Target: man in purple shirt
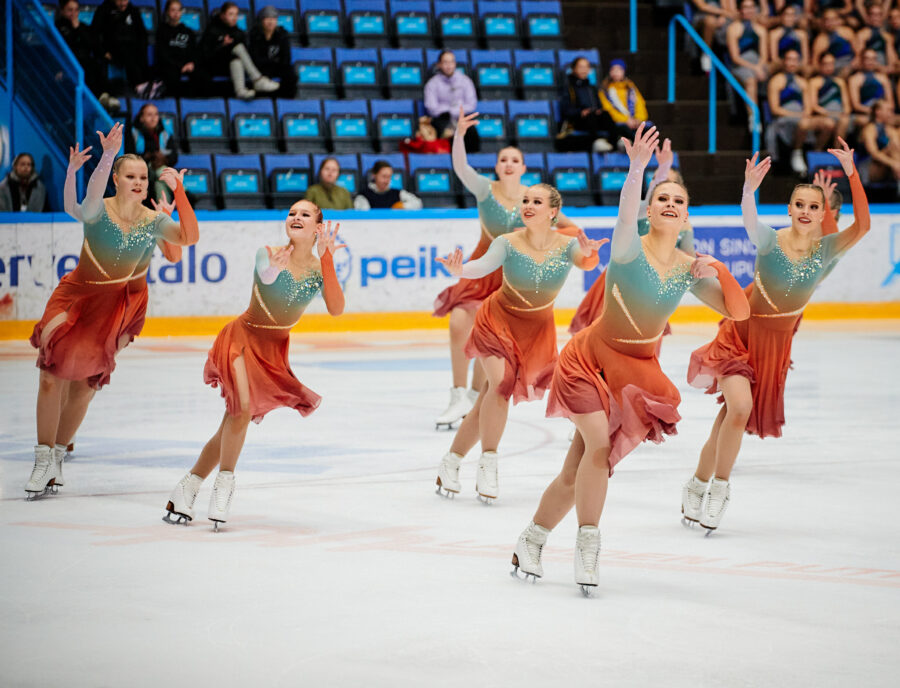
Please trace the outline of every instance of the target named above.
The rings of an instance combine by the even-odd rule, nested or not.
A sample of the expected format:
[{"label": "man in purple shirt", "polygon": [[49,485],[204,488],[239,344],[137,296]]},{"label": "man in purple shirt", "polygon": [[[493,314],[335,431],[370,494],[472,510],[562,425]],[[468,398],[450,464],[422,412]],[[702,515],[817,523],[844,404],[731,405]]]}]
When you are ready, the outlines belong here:
[{"label": "man in purple shirt", "polygon": [[[456,69],[456,61],[454,53],[449,50],[445,50],[440,54],[435,75],[424,86],[424,103],[426,112],[430,117],[439,137],[444,138],[453,137],[460,106],[467,115],[477,110],[477,97],[475,87],[471,79]],[[466,132],[464,140],[467,152],[477,152],[480,148],[480,141],[476,127],[470,127]]]}]

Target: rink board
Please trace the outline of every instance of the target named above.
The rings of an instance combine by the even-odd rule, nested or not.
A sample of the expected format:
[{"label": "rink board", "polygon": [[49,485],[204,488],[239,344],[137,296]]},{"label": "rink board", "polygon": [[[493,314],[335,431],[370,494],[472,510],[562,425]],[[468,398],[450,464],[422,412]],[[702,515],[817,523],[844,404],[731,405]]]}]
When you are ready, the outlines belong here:
[{"label": "rink board", "polygon": [[[335,212],[327,214],[340,222],[340,239],[349,246],[335,254],[336,269],[346,295],[346,316],[338,320],[314,317],[305,321],[312,329],[392,329],[445,326],[441,320],[429,316],[436,295],[456,281],[436,259],[459,247],[470,254],[479,237],[475,211],[415,211],[400,213],[372,212]],[[199,244],[185,249],[183,260],[177,266],[165,262],[157,248],[148,273],[150,292],[147,333],[200,334],[213,331],[231,316],[241,312],[249,301],[256,250],[262,245],[276,245],[284,241],[284,219],[279,211],[200,212],[201,228]],[[0,337],[20,337],[40,315],[58,280],[77,265],[82,239],[81,227],[65,215],[3,214],[0,218]],[[809,317],[899,317],[900,309],[900,209],[890,205],[891,212],[873,212],[871,233],[847,254],[813,296]],[[697,249],[723,261],[743,286],[752,279],[755,251],[744,230],[737,209],[696,209],[692,215]],[[585,274],[575,269],[557,298],[559,321],[565,322],[609,259],[609,245],[601,249],[599,269]],[[615,220],[612,208],[574,211],[570,215],[594,237],[610,237]],[[706,320],[717,317],[689,294],[675,320]],[[761,221],[782,227],[788,220],[777,207],[762,208]],[[320,296],[309,306],[309,315],[326,313]],[[12,217],[20,222],[3,224]],[[846,216],[842,228],[853,220]]]}]

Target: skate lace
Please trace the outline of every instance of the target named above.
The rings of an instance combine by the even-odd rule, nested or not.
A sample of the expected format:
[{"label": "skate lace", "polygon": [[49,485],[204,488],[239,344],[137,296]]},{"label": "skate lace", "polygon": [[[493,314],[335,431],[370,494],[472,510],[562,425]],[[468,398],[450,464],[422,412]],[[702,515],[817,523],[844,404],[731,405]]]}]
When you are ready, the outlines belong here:
[{"label": "skate lace", "polygon": [[231,499],[232,491],[229,484],[223,482],[222,484],[215,484],[215,500],[216,508],[220,511],[225,511]]},{"label": "skate lace", "polygon": [[527,536],[526,535],[525,542],[526,548],[530,557],[534,563],[539,563],[541,559],[543,544],[538,542]]},{"label": "skate lace", "polygon": [[599,534],[581,535],[579,539],[579,553],[584,570],[588,573],[592,573],[596,568],[599,555]]},{"label": "skate lace", "polygon": [[45,459],[40,458],[36,460],[31,476],[30,480],[34,480],[43,476],[46,474],[50,467],[50,459]]},{"label": "skate lace", "polygon": [[716,516],[721,513],[727,500],[727,490],[718,490],[714,491],[710,490],[707,511],[712,515]]}]

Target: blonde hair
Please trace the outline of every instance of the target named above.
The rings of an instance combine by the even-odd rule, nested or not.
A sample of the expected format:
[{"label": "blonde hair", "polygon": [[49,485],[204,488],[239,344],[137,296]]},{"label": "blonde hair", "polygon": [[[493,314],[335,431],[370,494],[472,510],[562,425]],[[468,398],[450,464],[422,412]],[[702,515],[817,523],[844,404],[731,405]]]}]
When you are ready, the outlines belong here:
[{"label": "blonde hair", "polygon": [[792,201],[796,193],[801,190],[808,189],[816,191],[821,197],[821,201],[824,209],[825,201],[825,197],[824,190],[819,186],[812,184],[807,183],[803,183],[795,186],[792,191],[790,199]]},{"label": "blonde hair", "polygon": [[[650,196],[651,202],[657,191],[659,187],[665,184],[674,184],[682,188],[685,194],[688,205],[690,202],[690,197],[689,192],[686,186],[682,181],[678,181],[670,180],[666,179],[656,184],[652,189]],[[682,178],[679,172],[675,171],[679,178]]]},{"label": "blonde hair", "polygon": [[113,174],[117,174],[122,164],[126,161],[140,162],[146,165],[146,161],[141,157],[135,154],[129,153],[118,157],[114,162],[112,170]]},{"label": "blonde hair", "polygon": [[[531,186],[530,189],[540,189],[545,190],[548,194],[548,198],[551,209],[560,209],[562,204],[562,198],[560,193],[557,188],[549,184],[543,182]],[[559,213],[552,218],[552,223],[557,224]]]}]

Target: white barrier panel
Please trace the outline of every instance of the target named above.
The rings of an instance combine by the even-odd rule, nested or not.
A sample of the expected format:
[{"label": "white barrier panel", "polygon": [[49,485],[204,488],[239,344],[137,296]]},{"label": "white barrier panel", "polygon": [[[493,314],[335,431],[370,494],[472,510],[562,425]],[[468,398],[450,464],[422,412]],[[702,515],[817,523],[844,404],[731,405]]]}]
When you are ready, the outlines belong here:
[{"label": "white barrier panel", "polygon": [[[436,294],[455,281],[435,259],[460,246],[468,253],[477,245],[479,227],[476,219],[410,218],[341,221],[340,238],[350,246],[336,255],[336,267],[346,293],[347,312],[430,311]],[[255,251],[262,245],[277,245],[285,240],[283,221],[201,221],[200,243],[185,250],[181,264],[167,264],[157,251],[148,274],[150,285],[149,316],[207,316],[241,313],[249,302]],[[37,320],[58,278],[76,266],[82,240],[81,226],[73,222],[0,225],[0,320]],[[900,215],[872,215],[872,231],[842,259],[838,266],[813,297],[813,301],[858,303],[900,301]],[[739,215],[693,217],[698,250],[712,253],[725,262],[743,285],[753,277],[753,249],[742,228]],[[576,306],[596,273],[586,276],[574,268],[556,303],[561,308]],[[614,217],[577,217],[577,221],[594,236],[610,236]],[[785,217],[762,216],[762,220],[778,226],[785,224]],[[310,312],[325,312],[320,297],[310,307]],[[608,246],[601,251],[601,269],[608,258]]]}]

